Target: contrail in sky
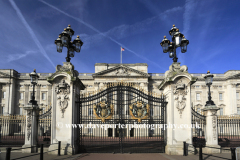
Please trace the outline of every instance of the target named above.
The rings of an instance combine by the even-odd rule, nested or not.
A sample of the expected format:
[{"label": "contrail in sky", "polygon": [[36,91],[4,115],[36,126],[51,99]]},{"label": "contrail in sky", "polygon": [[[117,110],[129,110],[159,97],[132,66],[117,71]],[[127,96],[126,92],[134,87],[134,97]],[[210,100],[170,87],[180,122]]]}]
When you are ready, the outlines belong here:
[{"label": "contrail in sky", "polygon": [[55,68],[55,65],[54,64],[49,57],[39,41],[33,31],[29,25],[26,21],[21,12],[13,0],[9,0],[12,6],[15,10],[16,11],[18,16],[22,22],[25,26],[32,38],[35,43],[39,49],[40,51],[47,60],[51,63],[54,68]]},{"label": "contrail in sky", "polygon": [[140,55],[126,47],[124,46],[126,45],[124,45],[112,38],[106,35],[95,28],[89,24],[80,19],[69,14],[65,12],[50,4],[42,0],[38,0],[41,2],[58,11],[62,13],[67,16],[72,18],[83,24],[91,29],[107,38],[114,42],[120,46],[124,47],[124,48],[138,57],[145,60],[150,62],[154,64],[156,66],[164,70],[163,67],[162,67],[156,63],[148,59],[147,58]]}]

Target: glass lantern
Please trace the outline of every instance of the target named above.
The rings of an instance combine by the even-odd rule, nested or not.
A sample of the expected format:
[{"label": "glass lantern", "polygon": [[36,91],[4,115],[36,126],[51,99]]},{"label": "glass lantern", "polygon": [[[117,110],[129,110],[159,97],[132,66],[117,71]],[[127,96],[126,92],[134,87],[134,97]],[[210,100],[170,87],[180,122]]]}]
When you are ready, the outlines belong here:
[{"label": "glass lantern", "polygon": [[57,52],[61,53],[62,51],[62,47],[63,49],[61,37],[60,35],[59,37],[56,41],[55,39],[55,43],[57,48]]},{"label": "glass lantern", "polygon": [[181,41],[181,52],[184,53],[187,51],[187,46],[189,43],[189,41],[183,36],[182,40]]},{"label": "glass lantern", "polygon": [[31,73],[29,75],[31,79],[31,83],[34,85],[36,85],[38,83],[38,79],[39,77],[37,73],[36,74],[36,69],[33,69],[35,70]]},{"label": "glass lantern", "polygon": [[68,43],[70,40],[70,36],[67,32],[65,28],[64,31],[60,34],[62,42],[62,45],[66,47],[67,47]]},{"label": "glass lantern", "polygon": [[214,77],[212,73],[211,75],[209,71],[208,71],[206,76],[205,77],[204,76],[206,85],[211,85],[213,81],[213,77]]},{"label": "glass lantern", "polygon": [[177,32],[174,34],[173,39],[172,39],[175,44],[176,48],[177,47],[181,46],[181,42],[182,40],[183,34],[181,34],[180,31],[179,33],[177,28]]},{"label": "glass lantern", "polygon": [[164,54],[165,53],[169,52],[168,51],[169,46],[170,42],[166,37],[165,35],[164,38],[160,44],[162,46]]},{"label": "glass lantern", "polygon": [[76,52],[80,52],[81,48],[81,47],[83,44],[83,43],[79,37],[78,35],[77,37],[73,42],[73,43],[75,46],[75,48]]}]

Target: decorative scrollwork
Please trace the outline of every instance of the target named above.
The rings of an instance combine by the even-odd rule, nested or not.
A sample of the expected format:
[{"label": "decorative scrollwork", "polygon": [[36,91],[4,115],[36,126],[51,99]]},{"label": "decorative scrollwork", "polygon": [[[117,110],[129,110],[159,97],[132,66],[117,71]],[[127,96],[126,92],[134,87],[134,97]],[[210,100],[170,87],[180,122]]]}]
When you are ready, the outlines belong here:
[{"label": "decorative scrollwork", "polygon": [[68,95],[70,94],[70,86],[64,81],[66,80],[62,80],[62,82],[57,85],[55,89],[56,93],[57,93],[57,97],[58,101],[57,103],[61,110],[62,114],[62,118],[64,118],[64,113],[67,107],[68,107],[68,103],[69,97]]},{"label": "decorative scrollwork", "polygon": [[213,139],[216,140],[217,138],[217,116],[213,116],[212,118],[213,132]]},{"label": "decorative scrollwork", "polygon": [[32,121],[32,110],[28,110],[27,113],[27,137],[28,141],[29,141],[31,134],[31,127],[32,123],[31,125]]},{"label": "decorative scrollwork", "polygon": [[181,79],[175,86],[175,88],[173,92],[175,96],[175,105],[178,110],[180,114],[180,117],[182,117],[182,113],[184,109],[186,106],[186,100],[185,96],[186,96],[188,92],[187,87],[182,81]]},{"label": "decorative scrollwork", "polygon": [[138,101],[134,103],[129,106],[129,112],[132,117],[132,119],[137,119],[139,123],[140,122],[143,120],[141,119],[147,119],[149,116],[150,108],[149,104],[147,104],[142,101]]},{"label": "decorative scrollwork", "polygon": [[105,122],[106,119],[111,119],[111,118],[113,114],[113,104],[111,104],[107,103],[105,99],[101,99],[103,100],[101,101],[93,106],[94,108],[94,115],[95,115],[97,119],[101,119],[103,123],[104,122]]}]

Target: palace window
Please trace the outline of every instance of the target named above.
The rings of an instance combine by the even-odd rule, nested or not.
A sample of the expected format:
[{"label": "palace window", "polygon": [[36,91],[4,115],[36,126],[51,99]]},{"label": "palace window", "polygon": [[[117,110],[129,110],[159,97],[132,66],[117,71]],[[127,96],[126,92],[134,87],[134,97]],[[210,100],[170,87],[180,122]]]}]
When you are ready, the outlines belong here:
[{"label": "palace window", "polygon": [[237,114],[240,115],[240,107],[237,107]]},{"label": "palace window", "polygon": [[32,91],[30,94],[30,101],[32,99],[33,93]]},{"label": "palace window", "polygon": [[20,107],[19,114],[22,115],[22,107]]},{"label": "palace window", "polygon": [[42,93],[42,100],[46,100],[46,93]]},{"label": "palace window", "polygon": [[0,111],[1,113],[0,114],[2,114],[3,116],[4,112],[4,107],[0,107],[1,110]]},{"label": "palace window", "polygon": [[3,92],[2,97],[4,100],[6,97],[6,92]]},{"label": "palace window", "polygon": [[221,93],[219,93],[219,100],[223,100],[223,94]]},{"label": "palace window", "polygon": [[239,94],[239,92],[236,92],[236,99],[240,99]]},{"label": "palace window", "polygon": [[220,115],[223,115],[223,108],[220,108]]},{"label": "palace window", "polygon": [[200,100],[200,93],[197,93],[196,96],[196,100]]},{"label": "palace window", "polygon": [[198,85],[196,85],[195,88],[200,88],[200,86]]},{"label": "palace window", "polygon": [[21,92],[20,94],[20,98],[22,101],[23,97],[23,92]]}]

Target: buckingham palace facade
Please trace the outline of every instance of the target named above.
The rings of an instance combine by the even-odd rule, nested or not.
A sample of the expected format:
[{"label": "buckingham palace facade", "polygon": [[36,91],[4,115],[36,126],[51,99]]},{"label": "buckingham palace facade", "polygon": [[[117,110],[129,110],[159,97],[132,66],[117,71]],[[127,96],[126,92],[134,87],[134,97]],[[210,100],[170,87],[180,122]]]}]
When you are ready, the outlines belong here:
[{"label": "buckingham palace facade", "polygon": [[[165,73],[148,73],[148,66],[146,63],[126,64],[118,64],[96,63],[95,66],[95,73],[79,73],[79,77],[86,88],[81,93],[90,95],[104,87],[107,83],[116,82],[129,82],[137,85],[145,90],[157,94],[163,93],[158,88],[165,77]],[[29,73],[19,73],[13,69],[0,69],[0,115],[9,115],[24,114],[25,110],[21,109],[28,104],[31,98],[32,90],[33,90],[30,81]],[[218,108],[220,108],[217,115],[231,115],[240,114],[240,70],[230,70],[220,74],[214,74],[213,83],[211,87],[212,98]],[[35,96],[39,106],[43,109],[43,113],[52,104],[52,85],[47,81],[47,77],[51,76],[54,73],[38,73],[39,79],[35,89]],[[199,112],[201,112],[205,105],[208,97],[208,88],[206,87],[204,77],[207,73],[192,73],[191,75],[198,78],[197,82],[191,86],[191,98],[192,106]]]}]

